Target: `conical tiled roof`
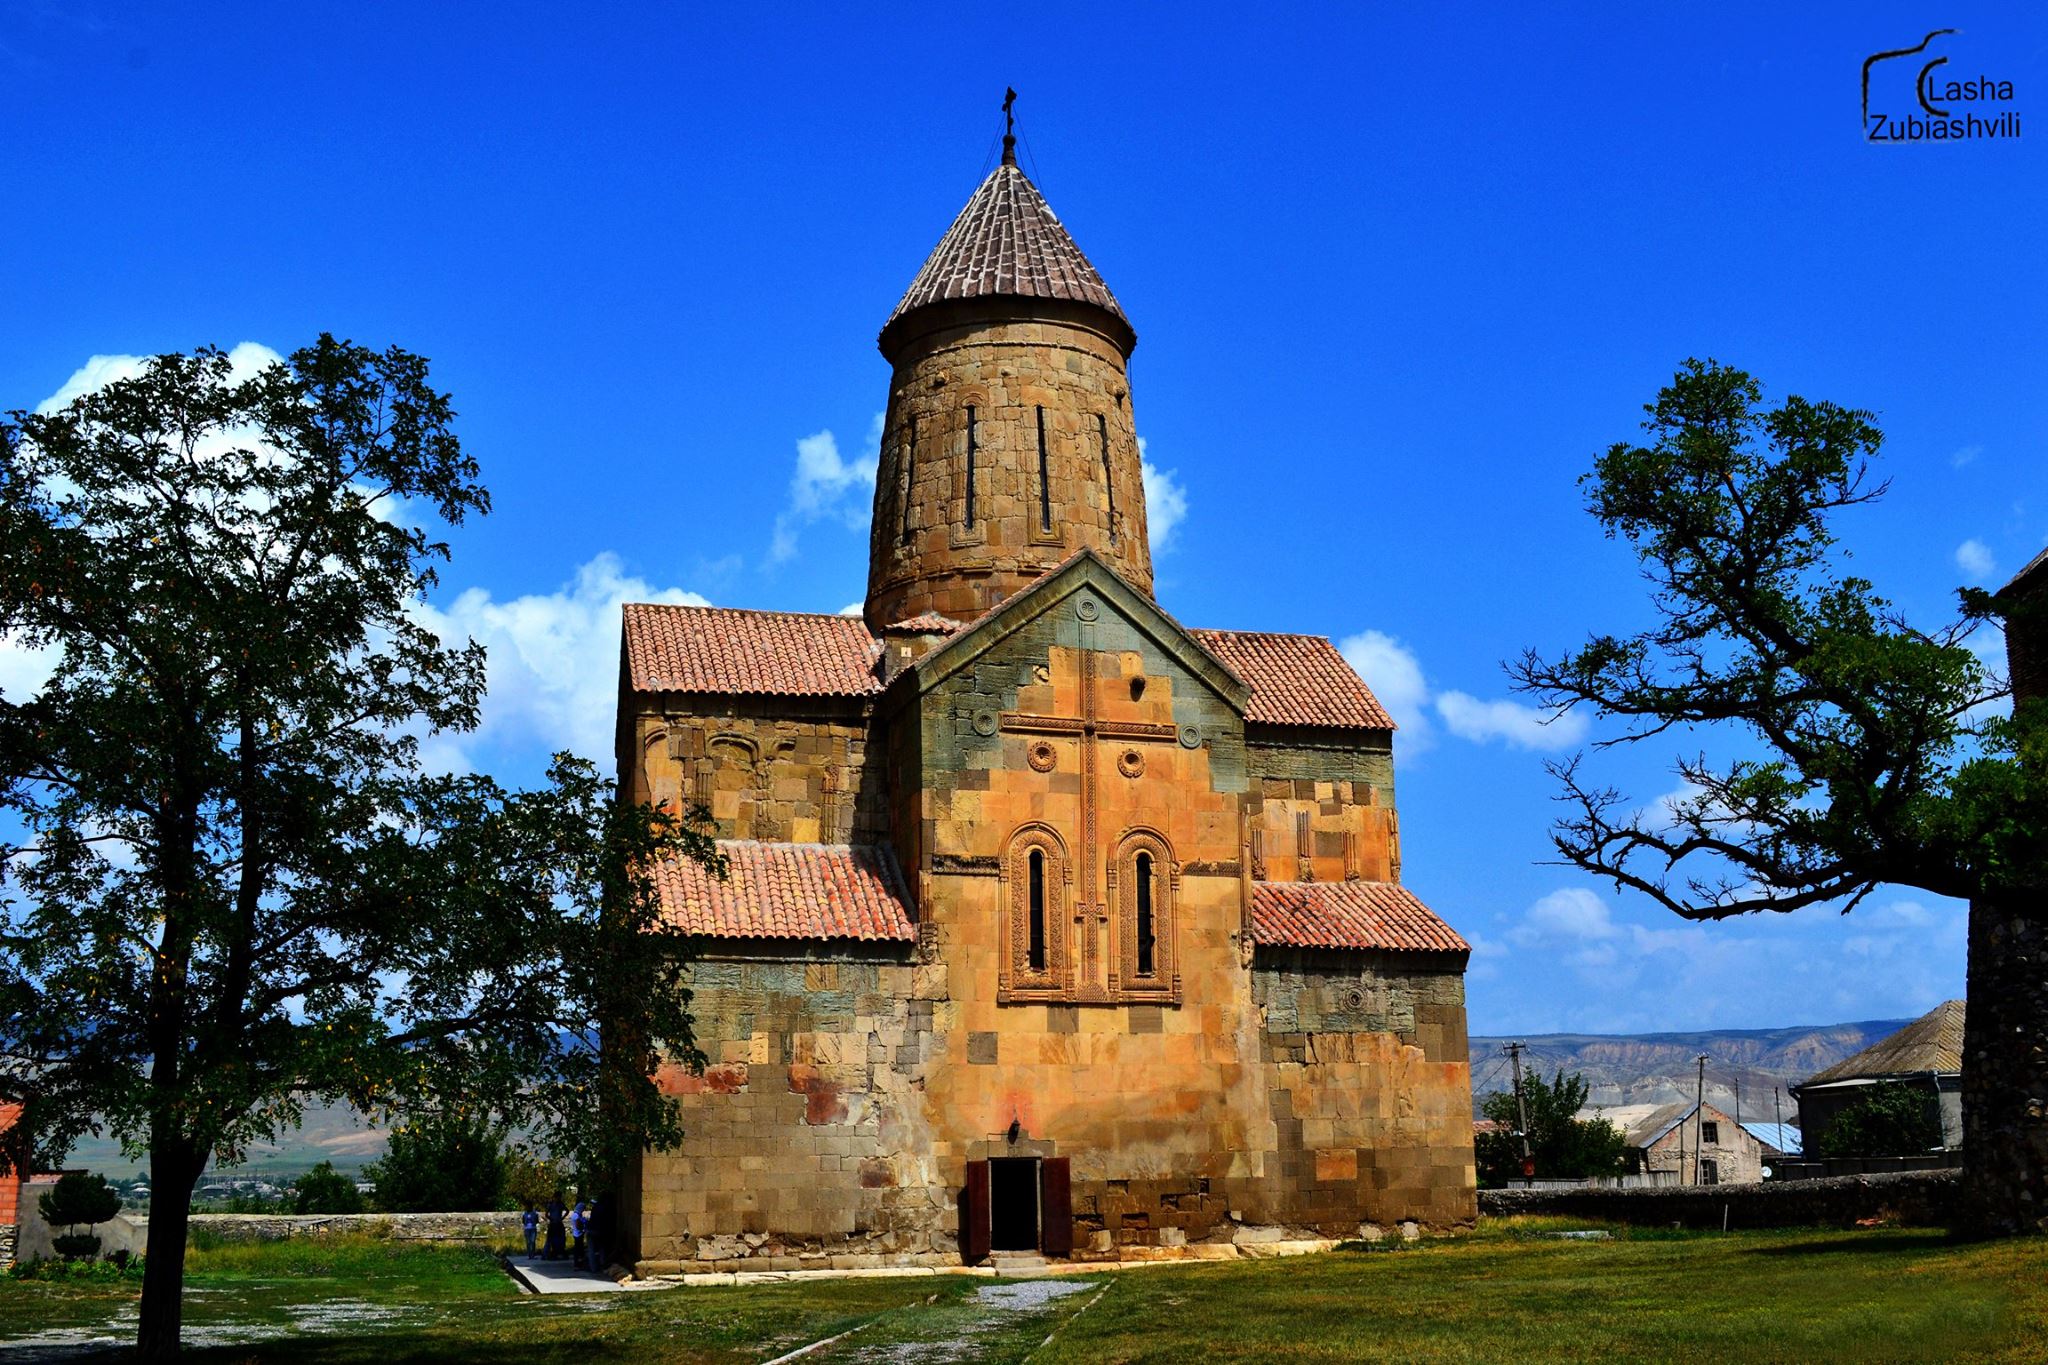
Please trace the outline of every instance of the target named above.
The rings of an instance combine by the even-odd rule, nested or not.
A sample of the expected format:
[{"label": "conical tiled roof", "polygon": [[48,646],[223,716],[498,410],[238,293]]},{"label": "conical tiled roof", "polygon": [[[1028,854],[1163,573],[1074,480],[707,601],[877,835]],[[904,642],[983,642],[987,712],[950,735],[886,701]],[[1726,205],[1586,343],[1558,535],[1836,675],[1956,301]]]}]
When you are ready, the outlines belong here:
[{"label": "conical tiled roof", "polygon": [[1131,325],[1101,277],[1019,166],[1005,161],[981,184],[923,265],[885,325],[884,334],[900,319],[919,308],[947,301],[999,296],[1053,299],[1092,305],[1107,312],[1129,329]]},{"label": "conical tiled roof", "polygon": [[1959,1073],[1962,1068],[1966,1009],[1964,1000],[1949,1000],[1892,1035],[1807,1079],[1801,1088],[1852,1079],[1869,1079],[1926,1072]]}]

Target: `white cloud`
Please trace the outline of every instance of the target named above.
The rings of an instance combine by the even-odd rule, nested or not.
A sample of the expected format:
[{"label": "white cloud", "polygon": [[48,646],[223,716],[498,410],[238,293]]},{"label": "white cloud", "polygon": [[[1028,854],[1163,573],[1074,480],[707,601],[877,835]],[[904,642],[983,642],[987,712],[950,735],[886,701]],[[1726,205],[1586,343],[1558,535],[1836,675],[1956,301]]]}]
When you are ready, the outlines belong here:
[{"label": "white cloud", "polygon": [[1577,711],[1555,715],[1547,710],[1508,700],[1484,701],[1457,690],[1439,695],[1435,707],[1450,732],[1462,738],[1481,743],[1497,739],[1519,748],[1548,751],[1569,748],[1583,742],[1590,728],[1586,717]]},{"label": "white cloud", "polygon": [[1536,901],[1525,913],[1522,922],[1510,931],[1510,938],[1523,945],[1554,941],[1585,943],[1615,938],[1620,931],[1606,903],[1593,891],[1579,887],[1568,887],[1553,892]]},{"label": "white cloud", "polygon": [[[125,354],[93,355],[54,393],[37,405],[36,413],[53,413],[81,395],[101,390],[115,381],[138,377],[151,357]],[[283,362],[283,357],[270,347],[251,341],[242,341],[228,351],[232,379],[237,382],[248,379],[267,366]]]},{"label": "white cloud", "polygon": [[1990,579],[1996,572],[1995,560],[1989,547],[1981,540],[1973,538],[1963,542],[1954,552],[1955,562],[1959,569],[1973,581],[1980,582]]},{"label": "white cloud", "polygon": [[1983,452],[1983,446],[1979,444],[1972,444],[1960,448],[1951,454],[1950,461],[1952,467],[1960,469],[1974,462]]},{"label": "white cloud", "polygon": [[865,450],[850,458],[842,455],[833,431],[826,429],[797,441],[796,467],[790,485],[789,505],[775,519],[769,557],[771,564],[785,563],[798,553],[798,534],[804,527],[826,518],[838,519],[850,527],[862,526],[870,516],[884,414],[878,413],[873,416]]},{"label": "white cloud", "polygon": [[839,609],[837,615],[848,617],[855,617],[864,615],[865,605],[864,600],[856,600]]},{"label": "white cloud", "polygon": [[22,642],[18,634],[0,634],[0,696],[14,703],[25,702],[39,693],[56,667],[61,652],[56,649],[35,649]]},{"label": "white cloud", "polygon": [[1357,672],[1399,726],[1406,751],[1412,753],[1432,742],[1433,733],[1428,710],[1429,693],[1424,673],[1414,653],[1394,637],[1376,630],[1368,630],[1340,641],[1338,649],[1348,664]]},{"label": "white cloud", "polygon": [[1137,441],[1141,458],[1141,482],[1146,504],[1147,532],[1150,548],[1157,553],[1170,547],[1176,529],[1185,519],[1189,510],[1186,493],[1175,471],[1162,468],[1146,459],[1147,447],[1146,439],[1140,436]]},{"label": "white cloud", "polygon": [[540,753],[565,748],[611,769],[618,677],[622,602],[709,605],[701,595],[678,588],[661,588],[625,573],[618,557],[606,551],[587,562],[561,590],[498,602],[483,588],[468,589],[442,608],[421,607],[421,619],[447,642],[475,639],[488,649],[488,689],[479,730],[468,735],[438,736],[425,747],[431,765],[446,770],[484,767],[471,756],[481,748],[530,747]]}]

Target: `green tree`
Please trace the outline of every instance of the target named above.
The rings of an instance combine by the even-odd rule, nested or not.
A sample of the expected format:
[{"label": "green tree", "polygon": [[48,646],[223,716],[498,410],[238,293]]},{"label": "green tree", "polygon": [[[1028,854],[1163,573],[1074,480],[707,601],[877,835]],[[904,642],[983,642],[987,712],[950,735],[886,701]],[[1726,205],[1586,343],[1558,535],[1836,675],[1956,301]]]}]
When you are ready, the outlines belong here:
[{"label": "green tree", "polygon": [[504,1196],[507,1175],[502,1133],[485,1117],[439,1116],[402,1125],[391,1131],[386,1157],[365,1167],[379,1210],[387,1212],[470,1212],[498,1209]]},{"label": "green tree", "polygon": [[121,1197],[100,1174],[71,1172],[62,1175],[50,1191],[39,1196],[38,1205],[45,1222],[53,1227],[88,1227],[88,1233],[59,1236],[53,1239],[53,1246],[66,1259],[94,1257],[100,1248],[100,1239],[89,1231],[91,1227],[115,1217],[121,1206]]},{"label": "green tree", "polygon": [[1944,1139],[1936,1099],[1922,1088],[1894,1081],[1872,1086],[1868,1092],[1840,1111],[1818,1136],[1812,1154],[1824,1158],[1857,1157],[1919,1156],[1941,1147]]},{"label": "green tree", "polygon": [[56,1163],[81,1134],[106,1127],[149,1159],[153,1199],[138,1337],[145,1358],[175,1354],[191,1193],[208,1159],[227,1164],[296,1121],[308,1096],[380,1113],[490,1113],[562,1151],[618,1154],[646,1141],[673,1141],[676,1109],[651,1083],[657,1052],[696,1058],[679,977],[686,940],[661,926],[650,867],[658,857],[717,857],[704,829],[674,813],[623,801],[587,761],[558,757],[541,789],[510,793],[485,777],[426,777],[417,757],[422,735],[474,727],[486,675],[481,647],[437,639],[418,612],[448,551],[429,531],[486,511],[489,501],[421,357],[322,338],[282,362],[245,377],[217,350],[167,356],[52,413],[11,412],[0,426],[0,634],[56,653],[55,673],[34,697],[0,697],[0,802],[23,833],[0,867],[0,1098],[24,1103],[0,1164]]},{"label": "green tree", "polygon": [[560,1168],[551,1160],[538,1156],[525,1146],[511,1148],[506,1154],[505,1192],[517,1208],[541,1207],[562,1190],[565,1182]]},{"label": "green tree", "polygon": [[291,1210],[297,1214],[354,1214],[364,1211],[364,1201],[355,1181],[337,1171],[331,1161],[323,1161],[301,1176],[294,1182]]},{"label": "green tree", "polygon": [[[1527,1106],[1529,1143],[1537,1177],[1571,1179],[1620,1174],[1625,1169],[1626,1141],[1621,1129],[1604,1119],[1583,1120],[1576,1117],[1585,1106],[1589,1088],[1581,1074],[1566,1075],[1560,1068],[1549,1082],[1533,1072],[1523,1080],[1522,1105]],[[1522,1176],[1523,1156],[1519,1107],[1513,1091],[1488,1093],[1480,1102],[1483,1117],[1505,1125],[1504,1130],[1478,1134],[1474,1143],[1480,1183],[1497,1187]]]},{"label": "green tree", "polygon": [[1584,482],[1591,514],[1635,552],[1649,585],[1655,624],[1633,635],[1599,635],[1555,660],[1530,651],[1513,668],[1521,687],[1561,711],[1581,706],[1625,724],[1604,745],[1665,738],[1723,747],[1676,761],[1685,796],[1649,806],[1588,778],[1580,758],[1555,765],[1568,812],[1552,833],[1564,859],[1696,920],[1836,902],[1847,912],[1883,883],[1908,885],[1970,901],[1967,1033],[1963,1077],[1965,1180],[1958,1231],[1983,1235],[2042,1231],[2048,1218],[2048,1054],[2029,1042],[2048,1034],[2048,858],[2048,701],[2023,701],[2009,717],[1994,713],[2009,688],[1968,646],[1973,630],[2002,616],[2009,639],[2038,638],[2048,625],[2037,606],[1965,589],[1957,618],[1934,629],[1916,628],[1867,581],[1843,570],[1832,522],[1883,493],[1868,472],[1883,437],[1868,413],[1793,396],[1769,408],[1751,375],[1713,362],[1689,361],[1647,410],[1648,444],[1615,443]]}]

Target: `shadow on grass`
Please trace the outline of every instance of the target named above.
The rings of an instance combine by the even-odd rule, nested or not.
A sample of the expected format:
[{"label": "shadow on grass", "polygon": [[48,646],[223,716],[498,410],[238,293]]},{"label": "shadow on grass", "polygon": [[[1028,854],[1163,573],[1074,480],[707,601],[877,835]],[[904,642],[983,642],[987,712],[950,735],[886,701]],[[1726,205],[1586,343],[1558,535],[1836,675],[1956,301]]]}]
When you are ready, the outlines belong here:
[{"label": "shadow on grass", "polygon": [[1940,1230],[1904,1232],[1888,1231],[1882,1236],[1864,1240],[1845,1240],[1842,1233],[1831,1234],[1831,1239],[1793,1242],[1748,1248],[1749,1254],[1770,1257],[1799,1257],[1855,1255],[1863,1256],[1953,1249],[1962,1245]]}]

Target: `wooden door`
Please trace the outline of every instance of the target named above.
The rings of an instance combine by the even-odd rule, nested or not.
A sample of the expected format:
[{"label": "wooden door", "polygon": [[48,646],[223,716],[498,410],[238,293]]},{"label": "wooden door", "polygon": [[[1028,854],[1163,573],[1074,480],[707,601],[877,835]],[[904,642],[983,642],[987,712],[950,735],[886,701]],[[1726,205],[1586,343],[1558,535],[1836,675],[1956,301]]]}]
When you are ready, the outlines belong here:
[{"label": "wooden door", "polygon": [[960,1197],[960,1218],[959,1241],[965,1264],[977,1264],[987,1258],[990,1250],[991,1225],[990,1190],[990,1169],[988,1160],[969,1160],[966,1166],[966,1181]]},{"label": "wooden door", "polygon": [[1063,1258],[1072,1256],[1074,1227],[1072,1214],[1070,1161],[1066,1158],[1047,1157],[1040,1162],[1040,1182],[1041,1250],[1045,1256]]}]

